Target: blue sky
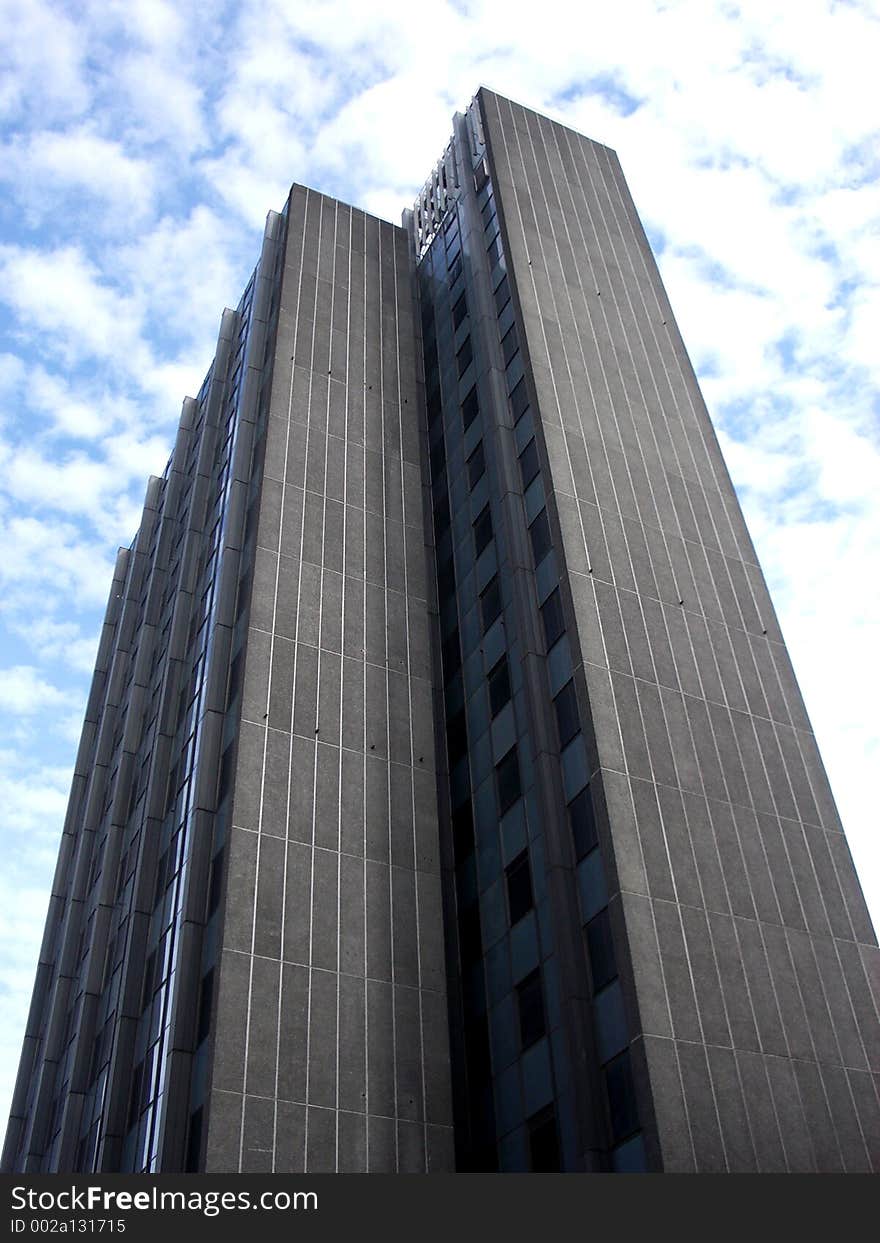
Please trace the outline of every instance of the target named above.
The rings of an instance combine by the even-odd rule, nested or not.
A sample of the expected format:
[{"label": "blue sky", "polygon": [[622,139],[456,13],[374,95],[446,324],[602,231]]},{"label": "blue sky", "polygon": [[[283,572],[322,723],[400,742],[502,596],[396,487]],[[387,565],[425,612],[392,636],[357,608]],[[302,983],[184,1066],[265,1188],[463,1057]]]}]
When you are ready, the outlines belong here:
[{"label": "blue sky", "polygon": [[880,145],[876,101],[880,11],[874,0],[726,0],[597,0],[532,2],[434,3],[426,9],[396,0],[216,2],[0,0],[0,547],[0,834],[0,1116],[14,1077],[73,760],[115,551],[136,529],[147,475],[164,469],[184,395],[196,392],[210,360],[221,308],[235,303],[256,259],[266,211],[282,205],[290,182],[300,180],[397,222],[447,143],[453,114],[485,83],[616,148],[652,240],[761,557],[876,922],[880,922],[880,875],[874,776],[880,763],[880,598]]}]

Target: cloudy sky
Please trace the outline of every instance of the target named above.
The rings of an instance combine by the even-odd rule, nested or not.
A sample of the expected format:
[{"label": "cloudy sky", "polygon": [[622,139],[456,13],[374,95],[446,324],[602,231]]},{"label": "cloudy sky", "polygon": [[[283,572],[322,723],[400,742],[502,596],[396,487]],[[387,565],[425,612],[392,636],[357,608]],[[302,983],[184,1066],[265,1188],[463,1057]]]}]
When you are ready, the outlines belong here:
[{"label": "cloudy sky", "polygon": [[221,307],[235,304],[256,259],[266,211],[281,206],[294,179],[398,222],[449,139],[452,116],[483,82],[616,148],[647,226],[756,541],[875,918],[880,923],[880,850],[876,831],[880,621],[880,124],[877,105],[880,19],[878,0],[564,0],[407,3],[396,0],[178,0],[0,0],[0,765],[0,1118],[14,1077],[70,776],[115,551],[136,530],[146,476],[164,469],[184,395],[196,392],[211,358]]}]

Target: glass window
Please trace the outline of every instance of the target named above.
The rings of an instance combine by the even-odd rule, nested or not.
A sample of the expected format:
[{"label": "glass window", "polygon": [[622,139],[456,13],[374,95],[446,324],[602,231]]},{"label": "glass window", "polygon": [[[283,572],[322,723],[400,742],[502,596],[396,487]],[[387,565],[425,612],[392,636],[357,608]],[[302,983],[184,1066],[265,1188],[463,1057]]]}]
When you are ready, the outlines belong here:
[{"label": "glass window", "polygon": [[495,291],[494,296],[497,314],[500,314],[509,301],[511,296],[508,276],[505,274]]},{"label": "glass window", "polygon": [[490,709],[491,717],[495,717],[511,698],[511,693],[508,660],[505,653],[488,674],[488,682]]},{"label": "glass window", "polygon": [[197,1046],[205,1039],[209,1032],[213,997],[214,969],[210,968],[202,980],[200,991],[196,1042]]},{"label": "glass window", "polygon": [[560,1172],[560,1156],[555,1114],[552,1106],[548,1106],[527,1120],[529,1139],[531,1172]]},{"label": "glass window", "polygon": [[541,510],[529,527],[529,533],[532,545],[535,564],[537,566],[553,545],[546,508]]},{"label": "glass window", "polygon": [[593,978],[594,993],[613,979],[617,973],[609,916],[606,908],[587,924],[586,931],[587,943]]},{"label": "glass window", "polygon": [[540,469],[536,442],[533,436],[519,456],[519,462],[523,486],[524,490],[539,473]]},{"label": "glass window", "polygon": [[545,1016],[540,969],[536,969],[516,986],[516,990],[520,1032],[521,1047],[525,1049],[540,1039],[546,1032]]},{"label": "glass window", "polygon": [[496,214],[496,207],[494,197],[490,194],[487,198],[481,209],[481,214],[484,226],[484,229],[488,229],[492,221]]},{"label": "glass window", "polygon": [[574,682],[570,680],[557,695],[554,700],[559,734],[560,747],[564,747],[580,730],[580,723]]},{"label": "glass window", "polygon": [[466,717],[464,708],[448,719],[446,728],[449,763],[451,768],[467,753],[468,743],[467,738]]},{"label": "glass window", "polygon": [[470,334],[463,343],[457,354],[457,369],[459,377],[463,375],[472,360],[473,354]]},{"label": "glass window", "polygon": [[[515,924],[533,908],[534,904],[528,851],[526,848],[508,866],[505,870],[509,915],[511,927]],[[510,754],[516,755],[515,748]]]},{"label": "glass window", "polygon": [[521,378],[512,391],[510,395],[511,407],[515,422],[519,419],[528,407],[529,403],[524,378]]},{"label": "glass window", "polygon": [[639,1126],[637,1106],[628,1050],[608,1064],[605,1070],[605,1078],[609,1104],[612,1136],[615,1141],[619,1141],[637,1130]]},{"label": "glass window", "polygon": [[577,859],[585,857],[597,844],[598,840],[592,803],[589,787],[585,787],[572,801],[568,808]]},{"label": "glass window", "polygon": [[475,520],[473,526],[476,556],[479,556],[493,538],[493,529],[490,508],[488,503]]},{"label": "glass window", "polygon": [[483,441],[481,439],[467,461],[467,470],[469,485],[472,489],[485,472],[485,458]]},{"label": "glass window", "polygon": [[507,332],[502,340],[502,349],[505,366],[507,366],[517,352],[519,348],[518,336],[515,323],[513,324]]},{"label": "glass window", "polygon": [[461,656],[458,630],[456,628],[451,635],[443,642],[442,649],[444,680],[448,682],[461,667]]},{"label": "glass window", "polygon": [[454,285],[462,271],[462,264],[461,253],[458,252],[449,268],[448,281],[450,287]]},{"label": "glass window", "polygon": [[552,647],[565,631],[565,627],[560,594],[557,587],[549,596],[541,607],[541,611],[545,634],[546,643],[548,649]]},{"label": "glass window", "polygon": [[454,595],[456,582],[453,557],[449,556],[440,567],[438,571],[438,594],[441,605]]},{"label": "glass window", "polygon": [[464,963],[473,962],[481,957],[482,951],[481,933],[478,904],[474,902],[462,910],[459,917],[459,931],[461,958]]},{"label": "glass window", "polygon": [[479,411],[479,407],[477,395],[476,386],[473,386],[464,399],[461,404],[461,410],[464,431],[470,426]]},{"label": "glass window", "polygon": [[502,815],[521,795],[521,783],[516,745],[514,746],[496,766],[496,771],[500,811]]},{"label": "glass window", "polygon": [[455,810],[452,816],[453,843],[456,863],[460,863],[472,853],[474,848],[474,834],[472,805],[469,798]]},{"label": "glass window", "polygon": [[463,321],[467,315],[467,303],[466,294],[463,292],[453,307],[452,312],[453,328],[457,329]]},{"label": "glass window", "polygon": [[497,575],[495,575],[480,596],[481,617],[483,633],[486,633],[492,624],[500,614],[502,610],[500,583]]},{"label": "glass window", "polygon": [[503,253],[500,237],[497,233],[489,245],[487,249],[490,270],[498,263]]}]

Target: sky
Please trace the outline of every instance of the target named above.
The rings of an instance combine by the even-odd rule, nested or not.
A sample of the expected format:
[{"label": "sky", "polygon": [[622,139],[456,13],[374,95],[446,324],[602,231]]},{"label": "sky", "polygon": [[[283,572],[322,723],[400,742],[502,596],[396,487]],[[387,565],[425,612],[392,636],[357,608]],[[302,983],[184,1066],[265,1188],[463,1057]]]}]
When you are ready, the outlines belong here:
[{"label": "sky", "polygon": [[453,112],[464,109],[481,82],[616,149],[648,232],[758,549],[873,915],[880,924],[880,860],[875,789],[880,743],[880,174],[880,4],[875,0],[579,0],[404,3],[399,0],[177,0],[0,0],[0,580],[0,1118],[5,1119],[18,1059],[74,758],[115,554],[137,529],[147,476],[164,470],[185,395],[196,393],[212,357],[222,307],[236,304],[257,258],[266,212],[283,206],[291,181],[305,183],[398,223],[448,143]]}]

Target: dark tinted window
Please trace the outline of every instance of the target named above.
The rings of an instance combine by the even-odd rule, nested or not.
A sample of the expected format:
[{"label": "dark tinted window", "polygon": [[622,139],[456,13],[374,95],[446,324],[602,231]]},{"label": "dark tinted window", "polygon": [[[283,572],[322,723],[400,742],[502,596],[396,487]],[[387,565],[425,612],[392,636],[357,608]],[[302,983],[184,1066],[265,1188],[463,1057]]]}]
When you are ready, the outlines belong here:
[{"label": "dark tinted window", "polygon": [[560,1172],[560,1155],[555,1116],[552,1106],[548,1106],[527,1120],[531,1167],[531,1172]]},{"label": "dark tinted window", "polygon": [[499,804],[502,813],[516,801],[521,796],[521,787],[517,751],[516,747],[513,747],[496,766]]},{"label": "dark tinted window", "polygon": [[532,545],[535,564],[537,566],[550,549],[552,544],[549,522],[546,509],[542,509],[530,525],[529,530]]},{"label": "dark tinted window", "polygon": [[580,724],[576,694],[573,681],[569,681],[562,689],[554,699],[561,748],[565,746],[580,730]]},{"label": "dark tinted window", "polygon": [[461,407],[463,426],[465,430],[470,426],[479,411],[476,387],[473,386],[462,402]]},{"label": "dark tinted window", "polygon": [[498,262],[503,252],[502,250],[500,236],[496,235],[488,246],[487,251],[490,269],[494,267]]},{"label": "dark tinted window", "polygon": [[490,711],[492,717],[496,716],[510,699],[511,695],[508,661],[506,655],[493,667],[488,676]]},{"label": "dark tinted window", "polygon": [[455,581],[454,562],[451,556],[443,562],[438,571],[438,593],[441,606],[448,599],[455,593]]},{"label": "dark tinted window", "polygon": [[465,711],[462,709],[449,719],[446,727],[449,762],[451,768],[467,753],[467,735]]},{"label": "dark tinted window", "polygon": [[471,804],[469,798],[454,811],[452,818],[453,841],[456,863],[462,862],[474,850],[473,816]]},{"label": "dark tinted window", "polygon": [[529,404],[524,380],[522,377],[516,385],[510,395],[511,407],[515,422],[518,420],[528,407]]},{"label": "dark tinted window", "polygon": [[502,605],[499,578],[496,574],[481,594],[480,601],[482,627],[484,634],[500,614],[502,609]]},{"label": "dark tinted window", "polygon": [[466,296],[463,292],[452,309],[452,317],[454,329],[458,328],[465,318],[467,314],[467,303]]},{"label": "dark tinted window", "polygon": [[569,812],[577,859],[587,855],[596,845],[598,840],[589,787],[585,787],[569,805]]},{"label": "dark tinted window", "polygon": [[616,976],[617,972],[609,917],[607,908],[602,911],[587,925],[586,932],[588,949],[592,971],[594,991],[597,991]]},{"label": "dark tinted window", "polygon": [[476,555],[479,556],[493,538],[493,531],[490,508],[487,504],[473,523],[474,538]]},{"label": "dark tinted window", "polygon": [[483,441],[481,440],[467,461],[467,468],[469,485],[472,489],[485,472],[485,457]]},{"label": "dark tinted window", "polygon": [[202,980],[200,991],[196,1044],[200,1044],[208,1034],[210,1025],[213,995],[214,969],[210,968]]},{"label": "dark tinted window", "polygon": [[450,287],[455,284],[462,271],[462,261],[460,251],[455,257],[449,268],[448,280]]},{"label": "dark tinted window", "polygon": [[457,354],[457,370],[460,378],[471,363],[473,355],[471,337],[467,336]]},{"label": "dark tinted window", "polygon": [[494,292],[494,296],[496,308],[498,315],[503,310],[510,298],[510,290],[508,277],[505,275]]},{"label": "dark tinted window", "polygon": [[464,963],[472,962],[479,958],[482,953],[481,933],[478,904],[473,902],[461,912],[459,919],[459,929],[461,958]]},{"label": "dark tinted window", "polygon": [[545,1034],[546,1028],[541,976],[540,969],[534,971],[516,986],[520,1031],[521,1047],[525,1048],[536,1042]]},{"label": "dark tinted window", "polygon": [[612,1135],[616,1142],[638,1129],[639,1125],[635,1093],[630,1064],[629,1053],[626,1051],[606,1066],[605,1076],[609,1105]]},{"label": "dark tinted window", "polygon": [[512,325],[502,340],[502,349],[505,365],[508,365],[519,349],[518,336],[515,325]]},{"label": "dark tinted window", "polygon": [[534,437],[526,446],[519,457],[520,468],[523,486],[526,489],[533,479],[539,474],[540,468],[536,443]]},{"label": "dark tinted window", "polygon": [[461,666],[461,658],[458,629],[457,629],[443,642],[442,650],[444,680],[449,681]]},{"label": "dark tinted window", "polygon": [[508,866],[505,871],[510,922],[512,926],[533,908],[534,903],[528,851],[524,850]]},{"label": "dark tinted window", "polygon": [[561,636],[564,632],[565,627],[560,594],[557,587],[549,596],[541,607],[541,611],[544,627],[546,643],[549,650]]}]

